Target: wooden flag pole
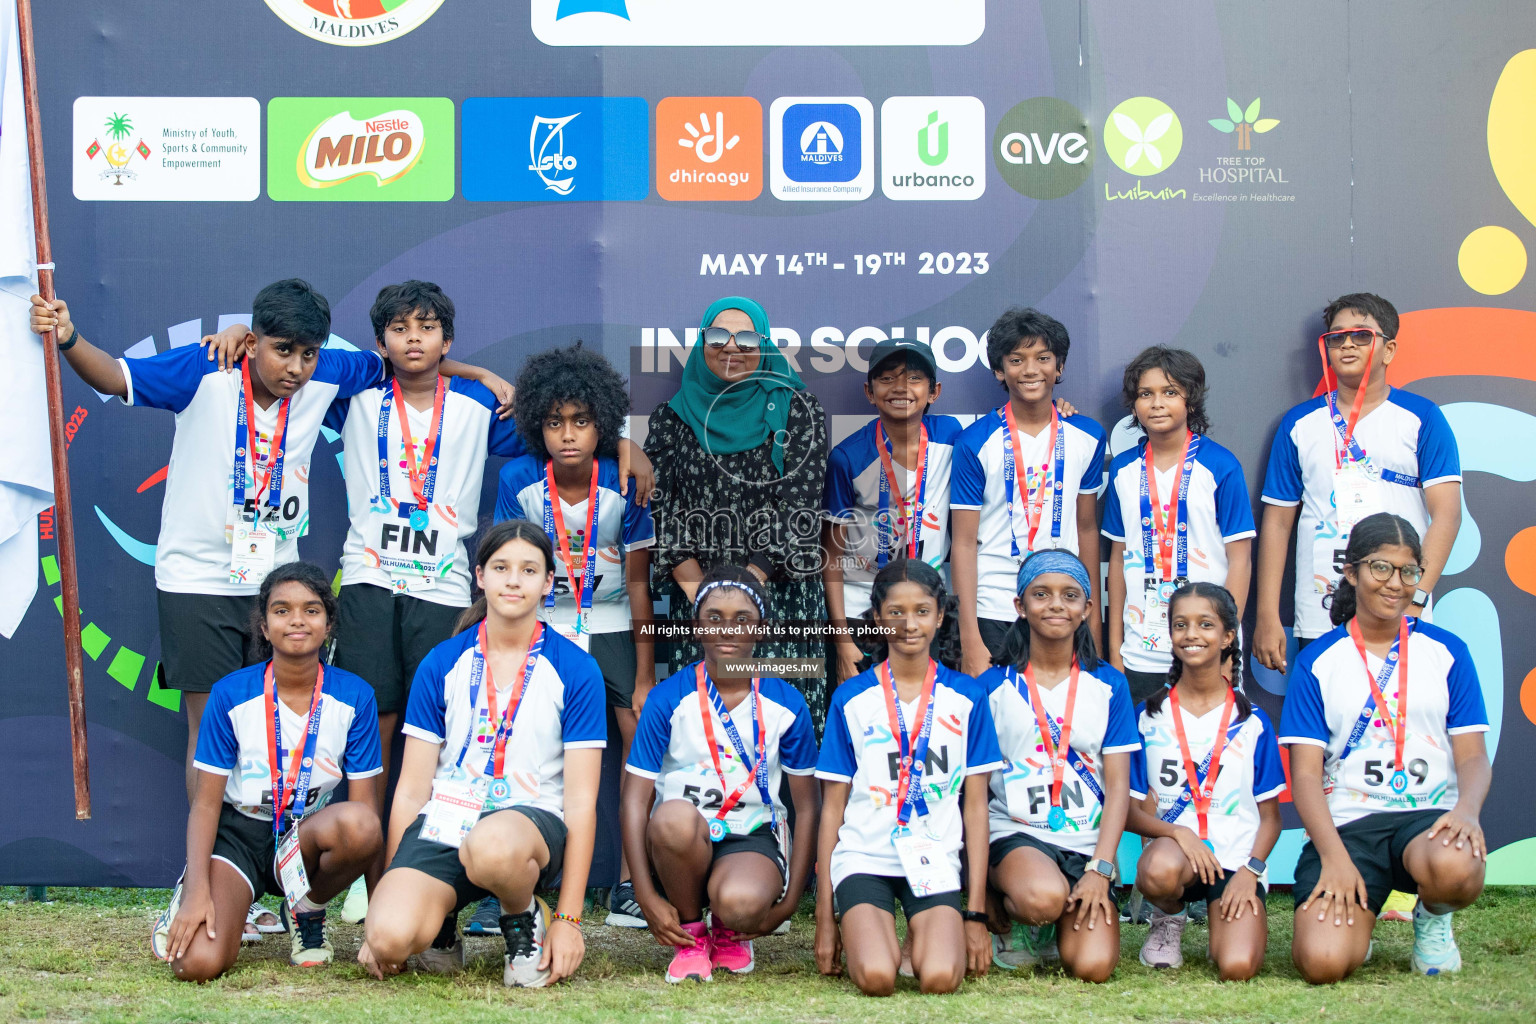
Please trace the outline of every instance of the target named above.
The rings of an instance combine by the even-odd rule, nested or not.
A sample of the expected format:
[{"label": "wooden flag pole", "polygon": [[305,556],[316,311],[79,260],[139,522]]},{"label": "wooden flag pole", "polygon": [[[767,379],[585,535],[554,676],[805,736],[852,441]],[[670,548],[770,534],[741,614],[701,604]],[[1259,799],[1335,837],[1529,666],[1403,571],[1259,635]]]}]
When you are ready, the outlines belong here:
[{"label": "wooden flag pole", "polygon": [[[87,820],[91,818],[79,594],[71,499],[65,436],[61,375],[57,343],[52,331],[42,337],[53,471],[55,526],[61,582],[65,658],[72,752],[76,819]],[[53,273],[30,0],[16,0],[37,257],[39,294],[47,301],[54,300]]]}]

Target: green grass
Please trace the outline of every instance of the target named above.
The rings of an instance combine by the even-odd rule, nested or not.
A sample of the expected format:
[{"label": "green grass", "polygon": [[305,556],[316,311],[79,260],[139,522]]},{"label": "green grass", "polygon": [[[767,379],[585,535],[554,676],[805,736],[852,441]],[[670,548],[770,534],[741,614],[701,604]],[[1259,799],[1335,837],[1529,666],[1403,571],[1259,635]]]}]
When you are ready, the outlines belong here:
[{"label": "green grass", "polygon": [[1536,1007],[1536,889],[1493,889],[1455,922],[1466,966],[1456,977],[1420,978],[1408,967],[1411,925],[1380,924],[1374,960],[1343,985],[1313,990],[1300,981],[1289,961],[1290,899],[1272,896],[1270,942],[1265,971],[1251,984],[1219,985],[1204,958],[1205,929],[1192,925],[1185,933],[1186,967],[1178,972],[1151,972],[1135,959],[1145,927],[1123,928],[1121,965],[1108,985],[1089,987],[1054,973],[994,973],[967,982],[955,997],[923,997],[904,979],[894,1000],[863,999],[846,980],[817,977],[810,952],[812,926],[808,914],[797,915],[790,935],[758,940],[756,973],[703,986],[669,986],[662,978],[668,955],[645,933],[587,925],[587,957],[575,980],[548,991],[509,991],[500,986],[501,940],[469,940],[470,969],[453,979],[411,973],[382,984],[369,979],[353,961],[361,929],[337,924],[331,930],[339,961],[331,969],[300,971],[286,965],[287,936],[273,936],[245,950],[227,977],[203,987],[176,982],[167,967],[152,960],[146,943],[150,920],[168,894],[165,890],[49,889],[50,903],[26,903],[24,889],[0,886],[0,1021],[49,1020],[104,1022],[394,1022],[608,1022],[617,1018],[685,1024],[701,1021],[874,1022],[1072,1021],[1377,1021],[1389,1018],[1408,1024],[1448,1021],[1531,1021]]}]

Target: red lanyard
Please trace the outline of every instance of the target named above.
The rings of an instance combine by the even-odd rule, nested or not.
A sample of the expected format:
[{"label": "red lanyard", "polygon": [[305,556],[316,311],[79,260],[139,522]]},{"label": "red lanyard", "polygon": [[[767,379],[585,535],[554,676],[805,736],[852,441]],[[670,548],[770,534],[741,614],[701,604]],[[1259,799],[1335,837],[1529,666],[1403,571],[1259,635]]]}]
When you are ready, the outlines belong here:
[{"label": "red lanyard", "polygon": [[[746,777],[725,799],[716,813],[716,819],[724,820],[755,781],[758,767],[766,756],[766,737],[760,693],[760,679],[754,676],[751,685],[751,698],[756,730],[756,764],[742,766],[747,772]],[[728,785],[719,752],[710,709],[711,701],[708,694],[709,687],[705,667],[701,660],[696,666],[696,683],[704,729],[715,770],[723,791]]]},{"label": "red lanyard", "polygon": [[881,423],[876,420],[876,439],[877,449],[890,490],[900,508],[900,515],[907,525],[906,543],[909,558],[916,559],[923,514],[921,497],[927,456],[926,449],[928,441],[926,427],[919,423],[920,435],[913,491],[913,504],[910,510],[906,501],[905,493],[898,481]]},{"label": "red lanyard", "polygon": [[[1170,508],[1166,519],[1160,501],[1151,442],[1146,445],[1145,466],[1153,525],[1156,537],[1154,554],[1160,579],[1171,580],[1174,557],[1175,530],[1168,527],[1169,522],[1177,523],[1179,519],[1177,506]],[[1186,441],[1171,483],[1172,505],[1177,503],[1192,433],[1186,428]]]},{"label": "red lanyard", "polygon": [[440,436],[445,390],[444,379],[439,375],[436,385],[429,431],[424,441],[421,456],[418,461],[409,421],[409,411],[397,377],[392,381],[395,403],[399,411],[399,424],[404,444],[406,464],[411,487],[419,509],[426,510],[428,506],[425,484],[425,479],[429,468],[434,459]]},{"label": "red lanyard", "polygon": [[1197,778],[1197,769],[1182,721],[1177,684],[1168,692],[1176,736],[1184,762],[1187,786],[1197,814],[1199,839],[1208,840],[1208,817],[1219,772],[1222,753],[1227,742],[1227,733],[1235,703],[1235,695],[1229,686],[1225,694],[1223,710],[1204,782],[1200,783]]},{"label": "red lanyard", "polygon": [[1046,449],[1046,460],[1042,463],[1039,483],[1034,489],[1034,512],[1032,517],[1030,491],[1025,474],[1020,444],[1010,401],[1004,404],[1004,417],[1012,445],[1015,475],[1028,526],[1027,549],[1033,551],[1036,535],[1044,519],[1044,504],[1051,482],[1046,479],[1060,426],[1059,413],[1053,402],[1051,409],[1051,417]]},{"label": "red lanyard", "polygon": [[[1365,375],[1361,381],[1347,418],[1343,441],[1344,455],[1335,446],[1336,467],[1341,466],[1344,456],[1348,454],[1356,427],[1362,413],[1367,388],[1377,342],[1377,337],[1373,331],[1371,344],[1367,352]],[[1319,336],[1319,349],[1323,364],[1324,386],[1337,393],[1338,383],[1337,377],[1333,372],[1327,356],[1323,338]]]},{"label": "red lanyard", "polygon": [[920,693],[913,720],[914,732],[909,744],[899,716],[897,703],[898,699],[889,660],[882,663],[878,672],[887,707],[891,735],[898,745],[901,756],[898,767],[898,782],[894,805],[899,810],[905,806],[912,776],[913,756],[912,752],[922,729],[935,686],[937,663],[929,658],[926,675]]},{"label": "red lanyard", "polygon": [[[317,676],[304,728],[292,753],[286,785],[281,791],[278,786],[283,781],[282,768],[279,757],[276,718],[277,713],[273,663],[268,661],[264,678],[267,742],[273,799],[274,818],[280,821],[293,799],[309,733],[315,718],[320,713],[324,665],[317,665]],[[282,806],[278,806],[280,792]]]},{"label": "red lanyard", "polygon": [[497,693],[490,664],[486,622],[482,620],[479,626],[477,642],[484,664],[484,679],[487,692],[488,723],[497,723],[497,731],[493,745],[492,778],[503,778],[506,743],[511,734],[511,724],[515,719],[528,682],[536,663],[540,637],[543,627],[541,622],[535,623],[525,659],[523,670],[508,699],[508,704],[504,712],[506,727],[501,727],[502,718],[497,717]]},{"label": "red lanyard", "polygon": [[597,540],[595,525],[599,474],[598,460],[594,457],[588,496],[588,518],[594,525],[588,529],[583,541],[581,562],[582,572],[578,573],[577,564],[573,559],[571,544],[564,526],[562,502],[555,479],[552,460],[546,462],[546,470],[550,509],[554,523],[559,555],[566,568],[580,623],[586,578],[585,568],[589,562]]},{"label": "red lanyard", "polygon": [[1356,620],[1351,618],[1348,629],[1364,667],[1378,714],[1393,732],[1395,755],[1394,769],[1399,772],[1404,771],[1404,756],[1406,740],[1406,727],[1408,679],[1409,627],[1407,616],[1399,624],[1398,641],[1398,664],[1396,670],[1398,677],[1397,709],[1395,714],[1388,710],[1387,702],[1375,676],[1370,672],[1365,645]]},{"label": "red lanyard", "polygon": [[1023,674],[1029,692],[1030,702],[1035,713],[1042,743],[1052,762],[1051,806],[1061,807],[1061,792],[1064,780],[1071,735],[1080,670],[1078,660],[1074,657],[1071,664],[1067,699],[1059,743],[1053,743],[1049,723],[1040,692],[1035,681],[1032,665],[1027,665]]},{"label": "red lanyard", "polygon": [[[255,504],[259,514],[263,495],[269,488],[274,465],[280,463],[287,426],[290,398],[280,400],[277,420],[265,462],[259,461],[256,451],[257,428],[249,357],[242,362],[242,381],[248,433],[247,443],[252,469],[252,474],[256,487]],[[263,469],[267,470],[263,479]]]}]

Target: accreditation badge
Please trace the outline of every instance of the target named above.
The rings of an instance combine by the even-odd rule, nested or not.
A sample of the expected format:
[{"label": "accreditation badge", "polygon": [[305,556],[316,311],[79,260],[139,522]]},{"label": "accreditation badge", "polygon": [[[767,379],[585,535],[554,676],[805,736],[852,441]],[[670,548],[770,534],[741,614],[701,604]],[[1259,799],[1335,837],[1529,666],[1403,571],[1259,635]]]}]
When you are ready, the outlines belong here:
[{"label": "accreditation badge", "polygon": [[1151,577],[1144,577],[1143,621],[1141,635],[1142,646],[1146,650],[1166,653],[1171,650],[1168,616],[1170,600],[1177,586],[1176,581],[1165,581]]},{"label": "accreditation badge", "polygon": [[424,820],[419,834],[423,839],[458,849],[479,819],[485,800],[484,794],[467,780],[449,779],[436,779],[433,783],[432,797],[424,811]]},{"label": "accreditation badge", "polygon": [[922,831],[899,825],[892,831],[892,840],[898,853],[904,874],[914,894],[921,897],[958,890],[960,886],[959,874],[951,864],[948,854],[941,846],[938,840]]},{"label": "accreditation badge", "polygon": [[296,914],[299,901],[307,895],[310,889],[298,838],[299,829],[296,823],[276,844],[275,861],[278,876],[282,886],[290,915]]},{"label": "accreditation badge", "polygon": [[1364,462],[1350,461],[1337,468],[1334,477],[1334,500],[1340,532],[1346,536],[1363,518],[1382,511],[1379,476]]},{"label": "accreditation badge", "polygon": [[231,582],[259,584],[275,566],[276,531],[273,527],[250,518],[242,518],[233,525],[229,572]]}]

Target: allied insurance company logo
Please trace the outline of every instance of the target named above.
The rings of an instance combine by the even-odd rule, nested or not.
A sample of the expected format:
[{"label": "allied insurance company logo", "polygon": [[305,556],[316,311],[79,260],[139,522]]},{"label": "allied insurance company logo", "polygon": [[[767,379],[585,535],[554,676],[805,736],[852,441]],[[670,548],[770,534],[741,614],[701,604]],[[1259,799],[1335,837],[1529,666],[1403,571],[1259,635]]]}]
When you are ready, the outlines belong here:
[{"label": "allied insurance company logo", "polygon": [[388,41],[410,32],[428,20],[445,0],[265,0],[269,8],[289,26],[313,39],[341,46],[368,46]]},{"label": "allied insurance company logo", "polygon": [[445,98],[335,98],[275,97],[268,104],[268,193],[276,201],[444,201],[453,197],[454,117],[452,101]]},{"label": "allied insurance company logo", "polygon": [[756,99],[749,97],[669,97],[657,102],[655,120],[656,190],[662,198],[672,201],[745,201],[755,199],[762,192],[763,143],[762,108]]},{"label": "allied insurance company logo", "polygon": [[1006,183],[1016,191],[1035,199],[1046,200],[1061,198],[1076,190],[1090,175],[1093,162],[1092,133],[1083,114],[1070,104],[1054,97],[1037,97],[1019,102],[1002,116],[993,134],[992,151],[994,163]]},{"label": "allied insurance company logo", "polygon": [[866,97],[779,97],[771,106],[770,184],[774,195],[782,200],[831,201],[865,199],[874,192],[873,144],[874,138],[873,107]]}]

